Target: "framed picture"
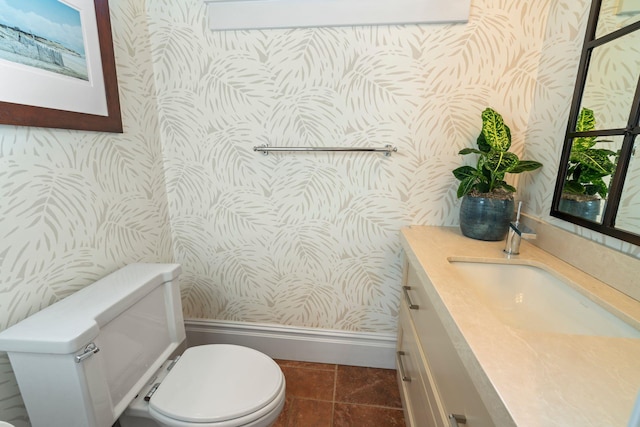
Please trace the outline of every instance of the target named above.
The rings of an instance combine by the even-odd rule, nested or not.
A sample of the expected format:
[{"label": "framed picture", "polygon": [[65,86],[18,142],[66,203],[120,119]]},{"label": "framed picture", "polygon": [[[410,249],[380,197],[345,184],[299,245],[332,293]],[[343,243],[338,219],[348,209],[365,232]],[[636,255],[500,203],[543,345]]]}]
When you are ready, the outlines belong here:
[{"label": "framed picture", "polygon": [[109,12],[108,0],[3,0],[0,4],[0,123],[4,124],[111,132],[122,132],[122,125]]}]

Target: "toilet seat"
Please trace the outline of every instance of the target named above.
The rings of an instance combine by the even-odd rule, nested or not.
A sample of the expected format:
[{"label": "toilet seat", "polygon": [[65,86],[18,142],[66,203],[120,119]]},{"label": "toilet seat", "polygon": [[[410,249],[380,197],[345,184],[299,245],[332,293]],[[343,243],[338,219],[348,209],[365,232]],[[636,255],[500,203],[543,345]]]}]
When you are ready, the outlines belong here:
[{"label": "toilet seat", "polygon": [[266,416],[283,405],[285,384],[284,377],[278,365],[269,357],[253,349],[234,345],[217,344],[192,347],[186,350],[161,383],[149,402],[149,412],[152,417],[165,424],[177,426],[212,426],[219,427],[251,425],[254,421]]}]

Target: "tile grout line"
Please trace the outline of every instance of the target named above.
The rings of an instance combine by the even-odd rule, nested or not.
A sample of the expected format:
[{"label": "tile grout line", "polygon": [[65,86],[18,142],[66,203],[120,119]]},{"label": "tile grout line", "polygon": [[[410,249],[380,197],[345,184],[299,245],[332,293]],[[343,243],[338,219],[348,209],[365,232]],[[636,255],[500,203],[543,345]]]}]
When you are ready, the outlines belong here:
[{"label": "tile grout line", "polygon": [[334,402],[336,401],[337,385],[338,365],[336,363],[334,373],[334,384],[332,402],[331,421],[330,426],[332,427],[334,426],[335,416],[335,407],[336,403]]}]

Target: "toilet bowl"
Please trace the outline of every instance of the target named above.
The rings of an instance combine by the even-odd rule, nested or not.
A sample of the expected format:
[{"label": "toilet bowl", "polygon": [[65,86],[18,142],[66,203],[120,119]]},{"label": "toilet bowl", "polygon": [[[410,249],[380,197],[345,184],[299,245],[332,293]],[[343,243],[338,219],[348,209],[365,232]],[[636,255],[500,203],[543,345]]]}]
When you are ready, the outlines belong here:
[{"label": "toilet bowl", "polygon": [[188,348],[175,363],[167,362],[159,371],[156,377],[139,394],[129,406],[120,419],[121,427],[147,427],[151,426],[174,427],[268,427],[274,423],[282,409],[285,399],[285,379],[278,365],[269,357],[253,349],[235,345],[213,344]]}]

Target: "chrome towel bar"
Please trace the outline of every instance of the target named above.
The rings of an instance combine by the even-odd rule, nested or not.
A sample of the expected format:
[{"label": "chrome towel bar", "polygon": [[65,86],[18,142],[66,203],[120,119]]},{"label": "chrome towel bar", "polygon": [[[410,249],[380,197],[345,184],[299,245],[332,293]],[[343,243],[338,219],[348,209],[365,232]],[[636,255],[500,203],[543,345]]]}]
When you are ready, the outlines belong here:
[{"label": "chrome towel bar", "polygon": [[388,144],[381,148],[371,147],[272,147],[267,144],[263,145],[253,147],[254,151],[262,152],[264,155],[268,155],[268,152],[275,151],[285,152],[283,151],[328,152],[383,152],[385,156],[390,156],[392,152],[397,152],[398,148]]}]

